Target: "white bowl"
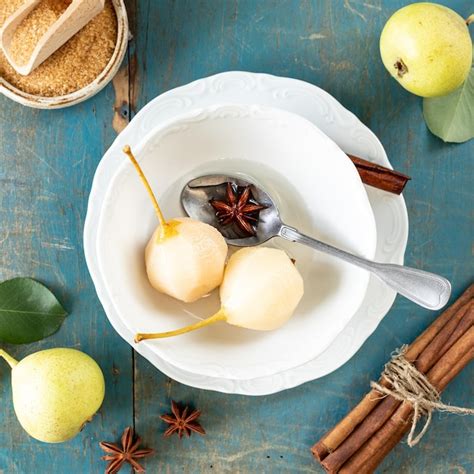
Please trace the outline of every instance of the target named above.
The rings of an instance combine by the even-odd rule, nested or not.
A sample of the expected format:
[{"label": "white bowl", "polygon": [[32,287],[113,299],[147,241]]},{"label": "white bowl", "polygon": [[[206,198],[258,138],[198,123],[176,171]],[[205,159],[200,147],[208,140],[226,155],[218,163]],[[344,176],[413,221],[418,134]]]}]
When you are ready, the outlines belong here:
[{"label": "white bowl", "polygon": [[[375,253],[376,235],[373,213],[358,174],[351,162],[332,141],[310,122],[294,114],[275,109],[244,105],[222,105],[199,110],[151,131],[134,150],[159,198],[165,213],[170,218],[182,214],[178,199],[183,186],[190,178],[207,173],[240,173],[253,178],[269,192],[279,204],[283,220],[305,232],[371,259]],[[367,272],[298,245],[274,239],[270,245],[281,247],[294,257],[305,280],[305,295],[293,318],[280,330],[264,333],[240,329],[223,324],[172,339],[143,342],[164,361],[195,374],[240,379],[266,376],[301,365],[315,358],[333,341],[359,307],[366,292],[369,276]],[[191,323],[193,319],[207,317],[219,308],[216,294],[189,306],[154,291],[148,283],[144,269],[143,249],[157,223],[147,195],[133,169],[123,157],[124,162],[110,183],[100,215],[97,242],[100,272],[115,310],[124,324],[131,332],[164,331]]]},{"label": "white bowl", "polygon": [[99,92],[111,81],[118,71],[124,58],[128,45],[129,33],[128,18],[124,0],[112,0],[113,5],[117,16],[117,39],[115,49],[109,62],[104,69],[95,80],[86,86],[74,92],[62,96],[50,97],[46,97],[30,94],[19,89],[8,82],[4,78],[0,77],[0,93],[13,100],[25,106],[40,109],[59,109],[75,105],[84,101],[90,98]]}]

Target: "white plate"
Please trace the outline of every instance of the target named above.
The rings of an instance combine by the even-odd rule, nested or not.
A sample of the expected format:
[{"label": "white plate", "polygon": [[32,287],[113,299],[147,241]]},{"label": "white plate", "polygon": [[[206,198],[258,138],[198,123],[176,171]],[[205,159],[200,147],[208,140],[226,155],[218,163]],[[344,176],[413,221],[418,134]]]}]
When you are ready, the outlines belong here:
[{"label": "white plate", "polygon": [[[134,150],[152,186],[156,190],[165,216],[184,215],[180,208],[180,195],[185,183],[202,174],[240,174],[257,183],[276,200],[284,222],[322,240],[368,258],[373,258],[376,244],[375,222],[368,198],[355,167],[346,155],[312,123],[298,115],[280,109],[257,106],[228,104],[199,109],[151,131]],[[292,319],[277,331],[257,332],[222,324],[174,338],[143,342],[161,358],[174,366],[195,374],[243,380],[271,375],[306,363],[321,353],[345,327],[364,299],[369,279],[366,271],[303,246],[280,239],[274,239],[266,244],[284,248],[295,260],[304,279],[305,293]],[[123,155],[123,165],[109,184],[101,212],[97,242],[100,270],[116,312],[129,330],[136,333],[167,331],[190,324],[193,316],[200,319],[213,315],[220,308],[217,291],[210,297],[191,304],[185,304],[157,292],[149,284],[144,267],[144,248],[158,223],[148,195],[134,169]]]},{"label": "white plate", "polygon": [[[98,219],[108,184],[121,164],[117,158],[123,145],[129,143],[133,146],[137,145],[144,135],[160,124],[193,109],[224,102],[243,103],[258,103],[277,107],[298,113],[317,125],[347,152],[359,155],[385,166],[390,164],[379,141],[370,130],[326,92],[312,85],[297,80],[266,75],[240,72],[229,72],[196,81],[188,85],[165,93],[148,104],[117,139],[105,155],[98,167],[92,188],[84,233],[86,259],[99,296],[113,326],[126,341],[133,345],[133,334],[121,321],[107,297],[104,283],[99,273],[96,245]],[[137,344],[134,348],[166,374],[183,383],[197,387],[231,393],[261,395],[278,392],[330,373],[348,360],[375,329],[392,304],[396,294],[372,277],[365,298],[358,311],[332,344],[318,357],[303,365],[276,375],[246,380],[234,380],[217,377],[196,376],[165,362],[146,346]],[[407,213],[403,198],[366,187],[377,224],[377,240],[376,259],[383,262],[402,263],[408,231]]]}]

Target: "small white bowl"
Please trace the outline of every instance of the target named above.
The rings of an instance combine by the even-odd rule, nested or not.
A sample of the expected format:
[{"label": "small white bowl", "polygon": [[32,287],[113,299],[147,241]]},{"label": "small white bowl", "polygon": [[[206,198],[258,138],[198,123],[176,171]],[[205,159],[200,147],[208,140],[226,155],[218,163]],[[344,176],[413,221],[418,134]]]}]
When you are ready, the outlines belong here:
[{"label": "small white bowl", "polygon": [[111,0],[115,9],[117,20],[117,39],[114,52],[108,64],[96,79],[88,85],[76,91],[66,95],[53,97],[45,97],[27,93],[15,87],[0,76],[0,93],[13,100],[25,106],[40,109],[59,109],[75,105],[90,98],[102,90],[113,78],[118,71],[123,60],[128,46],[129,33],[128,18],[124,0]]},{"label": "small white bowl", "polygon": [[[199,110],[152,130],[134,150],[160,201],[166,217],[171,218],[182,214],[179,199],[184,184],[193,177],[209,173],[238,173],[251,178],[266,189],[278,203],[284,221],[311,235],[366,257],[373,258],[376,244],[375,222],[371,207],[357,171],[345,154],[313,124],[300,116],[277,109],[252,105],[221,105]],[[268,245],[283,248],[293,257],[305,281],[305,294],[292,319],[280,330],[269,332],[257,332],[234,327],[222,323],[196,332],[169,339],[143,342],[163,360],[192,373],[236,379],[249,379],[273,374],[298,366],[315,358],[333,341],[359,307],[366,293],[369,276],[365,271],[302,246],[274,238]],[[121,320],[132,333],[165,331],[189,324],[196,318],[204,318],[213,314],[219,307],[217,294],[188,305],[156,292],[148,283],[144,267],[144,247],[157,223],[149,198],[133,168],[123,156],[123,163],[109,184],[99,219],[97,246],[100,270],[109,298]]]}]

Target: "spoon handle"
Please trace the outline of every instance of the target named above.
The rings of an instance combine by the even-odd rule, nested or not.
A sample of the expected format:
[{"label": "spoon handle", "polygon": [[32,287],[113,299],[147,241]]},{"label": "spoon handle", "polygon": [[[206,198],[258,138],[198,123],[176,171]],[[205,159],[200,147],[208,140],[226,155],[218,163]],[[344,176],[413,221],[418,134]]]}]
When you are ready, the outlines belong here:
[{"label": "spoon handle", "polygon": [[327,244],[303,234],[291,227],[282,225],[278,235],[290,241],[303,244],[310,247],[341,259],[371,272],[400,294],[419,305],[430,310],[436,310],[445,306],[451,294],[451,284],[447,279],[436,274],[400,265],[377,263],[352,254]]}]

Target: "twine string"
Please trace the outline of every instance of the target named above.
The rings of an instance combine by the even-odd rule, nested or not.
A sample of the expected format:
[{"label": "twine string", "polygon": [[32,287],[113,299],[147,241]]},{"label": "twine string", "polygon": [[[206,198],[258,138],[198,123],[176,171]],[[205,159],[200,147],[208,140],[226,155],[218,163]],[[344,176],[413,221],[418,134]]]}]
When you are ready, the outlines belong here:
[{"label": "twine string", "polygon": [[[371,387],[384,394],[384,396],[390,396],[402,402],[409,402],[413,407],[414,412],[410,431],[408,435],[407,442],[410,447],[414,446],[419,442],[426,432],[431,422],[433,410],[441,411],[456,414],[474,414],[474,409],[458,407],[445,404],[440,401],[440,394],[423,373],[417,370],[415,366],[403,357],[408,347],[405,345],[393,353],[392,358],[385,366],[382,375],[389,383],[392,388],[387,388],[376,382],[371,381]],[[418,422],[423,415],[427,418],[420,432],[415,435]]]}]

